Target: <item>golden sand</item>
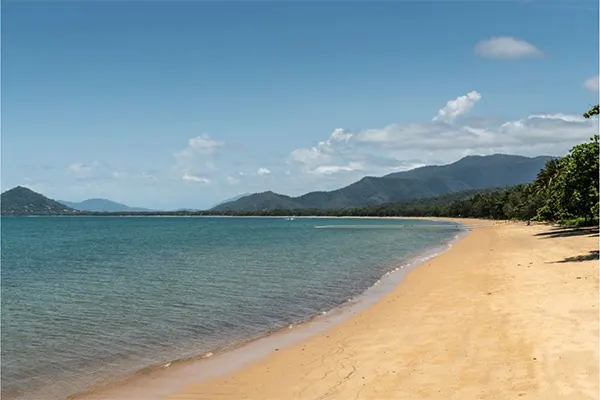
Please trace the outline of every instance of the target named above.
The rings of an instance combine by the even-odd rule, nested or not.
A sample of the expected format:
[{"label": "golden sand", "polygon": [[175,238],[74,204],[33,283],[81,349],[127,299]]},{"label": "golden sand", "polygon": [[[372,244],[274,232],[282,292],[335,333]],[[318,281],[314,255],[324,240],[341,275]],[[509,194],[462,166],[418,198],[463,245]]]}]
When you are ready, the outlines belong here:
[{"label": "golden sand", "polygon": [[169,390],[156,390],[158,380],[113,391],[110,395],[94,397],[101,399],[142,399],[279,400],[370,399],[374,400],[453,399],[599,399],[598,371],[599,341],[597,233],[566,232],[547,226],[508,223],[479,226],[449,250],[418,267],[407,276],[403,283],[373,306],[324,332],[294,345],[274,351],[257,361],[226,375],[195,383],[189,374],[178,380],[177,370],[164,370],[163,382],[169,382]]}]

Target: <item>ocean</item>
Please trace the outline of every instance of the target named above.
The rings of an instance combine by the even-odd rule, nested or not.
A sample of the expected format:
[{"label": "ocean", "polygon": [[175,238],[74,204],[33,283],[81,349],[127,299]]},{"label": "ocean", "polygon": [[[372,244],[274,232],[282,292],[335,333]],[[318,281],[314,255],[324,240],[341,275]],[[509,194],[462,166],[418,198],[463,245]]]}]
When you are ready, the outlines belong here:
[{"label": "ocean", "polygon": [[147,367],[212,352],[311,318],[355,298],[400,264],[443,245],[456,236],[461,229],[453,223],[412,220],[299,218],[294,220],[278,218],[20,217],[6,217],[1,219],[1,325],[2,399],[47,400],[62,399],[96,385],[114,381]]}]

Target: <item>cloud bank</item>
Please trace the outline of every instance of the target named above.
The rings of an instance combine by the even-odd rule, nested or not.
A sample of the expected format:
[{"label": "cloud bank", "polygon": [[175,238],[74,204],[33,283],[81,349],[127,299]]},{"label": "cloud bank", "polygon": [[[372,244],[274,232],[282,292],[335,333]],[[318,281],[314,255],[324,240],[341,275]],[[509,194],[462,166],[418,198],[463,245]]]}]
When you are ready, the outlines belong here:
[{"label": "cloud bank", "polygon": [[337,129],[325,140],[310,147],[295,149],[290,153],[289,163],[295,167],[296,172],[314,176],[351,174],[355,178],[364,175],[381,175],[392,172],[414,168],[420,165],[449,163],[469,154],[492,154],[496,153],[517,154],[528,156],[565,154],[574,144],[587,140],[597,129],[597,120],[587,120],[581,116],[560,113],[537,114],[510,121],[497,121],[489,118],[471,117],[467,115],[477,102],[482,101],[482,95],[475,90],[446,102],[429,123],[392,124],[379,128],[366,129],[354,132]]}]

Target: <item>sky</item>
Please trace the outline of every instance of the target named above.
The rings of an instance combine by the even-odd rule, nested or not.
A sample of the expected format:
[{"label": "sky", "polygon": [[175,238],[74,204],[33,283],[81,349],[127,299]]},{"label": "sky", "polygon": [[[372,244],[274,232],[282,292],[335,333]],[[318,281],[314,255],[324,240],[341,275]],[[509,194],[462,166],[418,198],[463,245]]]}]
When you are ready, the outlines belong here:
[{"label": "sky", "polygon": [[268,1],[8,1],[2,5],[2,128],[1,191],[21,184],[54,199],[80,201],[90,198],[106,198],[133,206],[157,209],[205,208],[239,194],[271,190],[290,195],[340,188],[365,176],[379,176],[424,165],[445,164],[473,154],[563,155],[598,131],[598,121],[584,120],[581,115],[598,101],[598,2],[593,0],[442,1]]}]

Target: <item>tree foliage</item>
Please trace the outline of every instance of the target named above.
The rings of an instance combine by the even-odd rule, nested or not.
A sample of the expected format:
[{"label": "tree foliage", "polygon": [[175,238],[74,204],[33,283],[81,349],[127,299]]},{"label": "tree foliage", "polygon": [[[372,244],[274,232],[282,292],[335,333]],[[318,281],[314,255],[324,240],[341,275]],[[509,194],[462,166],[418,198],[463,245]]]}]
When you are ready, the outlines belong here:
[{"label": "tree foliage", "polygon": [[589,119],[590,118],[595,115],[600,115],[600,105],[596,104],[598,105],[593,106],[590,110],[583,115],[584,117]]},{"label": "tree foliage", "polygon": [[544,206],[540,208],[538,215],[539,219],[555,220],[579,218],[584,218],[585,221],[592,220],[597,216],[599,187],[599,136],[595,135],[588,143],[578,145],[572,148],[569,154],[559,160],[556,166],[557,170],[554,181],[548,186],[545,194],[546,200]]}]

